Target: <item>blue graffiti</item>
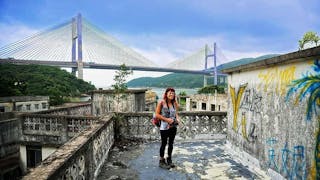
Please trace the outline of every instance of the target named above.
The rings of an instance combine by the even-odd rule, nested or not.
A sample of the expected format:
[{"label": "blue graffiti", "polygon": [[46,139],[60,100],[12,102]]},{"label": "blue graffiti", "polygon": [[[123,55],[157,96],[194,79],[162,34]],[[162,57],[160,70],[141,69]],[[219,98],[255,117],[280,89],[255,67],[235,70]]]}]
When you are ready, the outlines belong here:
[{"label": "blue graffiti", "polygon": [[270,147],[268,151],[268,156],[269,160],[268,163],[268,167],[273,169],[277,171],[278,171],[278,168],[275,161],[275,151],[273,147],[273,145],[277,143],[277,140],[273,137],[271,138],[270,138],[266,141],[267,143]]},{"label": "blue graffiti", "polygon": [[314,63],[313,68],[315,72],[320,73],[320,60],[315,60]]},{"label": "blue graffiti", "polygon": [[288,101],[289,97],[293,94],[298,92],[299,89],[300,91],[295,99],[296,104],[299,100],[300,103],[304,98],[307,98],[307,105],[306,114],[307,114],[306,118],[307,120],[311,120],[311,118],[314,112],[317,116],[319,112],[317,112],[320,108],[320,59],[319,61],[318,59],[314,61],[313,69],[316,73],[314,76],[312,73],[308,72],[300,79],[293,80],[289,86],[290,88],[287,93],[286,100]]},{"label": "blue graffiti", "polygon": [[267,143],[269,147],[268,154],[268,167],[280,173],[286,178],[291,179],[289,180],[301,179],[305,179],[307,178],[307,174],[306,163],[304,152],[304,146],[299,145],[295,146],[294,145],[293,151],[289,151],[288,144],[286,143],[283,149],[281,149],[282,154],[281,155],[282,160],[281,163],[281,167],[280,171],[278,171],[278,167],[276,163],[276,152],[273,147],[277,142],[277,141],[274,137],[267,139]]},{"label": "blue graffiti", "polygon": [[292,170],[292,174],[290,179],[306,179],[306,165],[304,157],[304,147],[302,146],[294,146],[293,163]]},{"label": "blue graffiti", "polygon": [[287,147],[288,146],[287,143],[286,143],[284,148],[280,151],[282,151],[282,166],[280,170],[280,172],[284,177],[288,177],[290,176],[290,172],[288,168],[289,158],[291,152],[290,151]]}]

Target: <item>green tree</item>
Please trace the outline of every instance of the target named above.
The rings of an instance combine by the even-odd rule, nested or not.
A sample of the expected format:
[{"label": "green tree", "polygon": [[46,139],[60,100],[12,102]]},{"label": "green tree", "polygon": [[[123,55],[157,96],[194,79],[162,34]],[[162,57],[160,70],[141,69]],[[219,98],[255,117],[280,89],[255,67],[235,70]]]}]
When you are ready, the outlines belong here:
[{"label": "green tree", "polygon": [[187,95],[186,91],[181,91],[179,94],[179,96],[187,96]]},{"label": "green tree", "polygon": [[50,105],[58,105],[63,103],[67,101],[70,96],[78,96],[82,93],[85,93],[91,90],[95,89],[94,85],[88,83],[84,81],[77,78],[66,71],[60,69],[56,67],[49,66],[35,65],[24,65],[4,64],[0,64],[0,96],[37,96],[35,95],[50,96]]},{"label": "green tree", "polygon": [[[119,112],[119,108],[120,102],[126,98],[127,96],[125,93],[128,88],[127,87],[126,81],[127,77],[131,74],[133,74],[133,72],[128,69],[125,64],[122,64],[119,69],[115,73],[114,80],[115,84],[112,85],[112,86],[114,90],[114,97],[116,100],[116,112]],[[119,126],[122,126],[123,120],[124,118],[122,114],[116,113],[115,118],[115,123],[116,123],[114,131],[115,131],[115,139],[117,140],[121,139]]]},{"label": "green tree", "polygon": [[216,89],[218,94],[222,94],[225,93],[224,88],[225,90],[225,86],[223,85],[208,85],[210,86],[206,86],[198,90],[198,93],[201,94],[211,94],[215,93],[215,91]]},{"label": "green tree", "polygon": [[124,94],[127,89],[127,87],[126,80],[129,75],[133,74],[133,72],[129,70],[129,68],[124,64],[122,64],[119,69],[114,73],[116,73],[113,80],[115,81],[115,84],[112,85],[114,92],[117,104],[116,110],[119,111],[119,107],[120,101],[126,98],[126,95]]},{"label": "green tree", "polygon": [[315,45],[316,46],[317,46],[320,39],[315,32],[309,31],[310,32],[306,32],[301,40],[299,40],[299,48],[300,50],[304,49],[304,46],[308,43],[314,43]]}]

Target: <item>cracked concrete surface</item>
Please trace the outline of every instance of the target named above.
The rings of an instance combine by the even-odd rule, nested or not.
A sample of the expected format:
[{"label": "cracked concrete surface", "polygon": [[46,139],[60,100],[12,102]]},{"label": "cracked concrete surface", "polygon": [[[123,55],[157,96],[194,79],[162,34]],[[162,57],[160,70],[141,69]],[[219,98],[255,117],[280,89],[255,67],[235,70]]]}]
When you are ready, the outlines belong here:
[{"label": "cracked concrete surface", "polygon": [[225,140],[210,140],[208,141],[180,142],[175,142],[173,153],[173,160],[177,167],[166,170],[158,167],[160,142],[137,143],[125,145],[116,145],[111,152],[108,159],[102,168],[100,173],[97,179],[181,179],[188,179],[192,180],[205,179],[270,179],[265,172],[255,167],[251,167],[243,165],[234,154],[230,153],[230,149],[225,144]]}]

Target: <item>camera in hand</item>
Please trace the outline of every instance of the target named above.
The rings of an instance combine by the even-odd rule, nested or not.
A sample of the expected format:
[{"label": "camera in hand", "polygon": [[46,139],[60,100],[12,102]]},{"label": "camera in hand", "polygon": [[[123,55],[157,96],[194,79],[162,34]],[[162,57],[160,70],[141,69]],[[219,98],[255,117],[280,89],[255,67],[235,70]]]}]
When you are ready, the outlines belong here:
[{"label": "camera in hand", "polygon": [[177,127],[178,125],[178,123],[175,117],[172,117],[173,121],[173,124],[172,122],[171,127]]}]

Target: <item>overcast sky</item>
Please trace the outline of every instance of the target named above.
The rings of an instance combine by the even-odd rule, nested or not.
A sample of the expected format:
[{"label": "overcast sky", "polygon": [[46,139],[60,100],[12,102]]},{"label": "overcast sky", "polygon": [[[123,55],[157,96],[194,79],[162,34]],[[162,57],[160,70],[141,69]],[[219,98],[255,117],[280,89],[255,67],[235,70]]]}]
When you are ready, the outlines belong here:
[{"label": "overcast sky", "polygon": [[[255,57],[266,54],[286,53],[298,50],[298,40],[308,31],[320,32],[320,1],[314,0],[194,0],[85,0],[0,0],[0,47],[19,40],[53,26],[69,20],[79,13],[90,22],[132,49],[158,64],[170,62],[184,57],[198,50],[206,44],[211,45],[215,42],[226,57],[226,61],[234,60],[246,57]],[[113,70],[85,70],[84,77],[86,81],[90,81],[98,87],[105,87],[112,84]],[[141,72],[137,71],[129,79],[141,76],[158,76],[164,73]]]}]

